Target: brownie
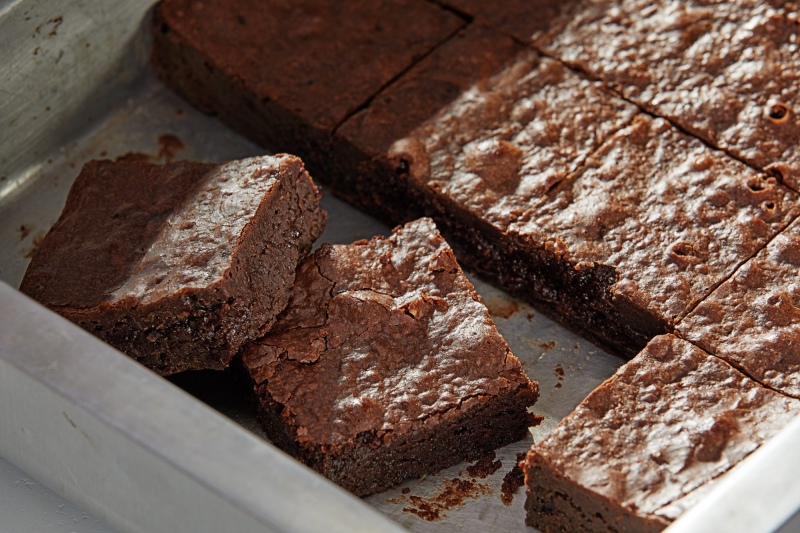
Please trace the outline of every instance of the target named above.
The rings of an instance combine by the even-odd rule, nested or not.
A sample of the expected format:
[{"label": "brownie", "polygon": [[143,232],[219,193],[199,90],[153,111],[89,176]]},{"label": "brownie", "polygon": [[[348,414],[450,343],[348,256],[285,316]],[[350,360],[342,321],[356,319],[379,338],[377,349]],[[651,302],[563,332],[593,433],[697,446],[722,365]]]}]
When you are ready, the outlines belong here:
[{"label": "brownie", "polygon": [[796,190],[800,187],[800,24],[797,2],[746,0],[714,2],[703,0],[679,2],[671,0],[594,0],[580,2],[565,14],[566,27],[556,23],[548,36],[534,38],[534,45],[593,77],[608,83],[622,94],[653,114],[667,118],[685,130],[757,168],[771,173]]},{"label": "brownie", "polygon": [[155,8],[151,25],[154,35],[152,65],[164,82],[201,110],[215,114],[230,126],[267,147],[300,155],[316,176],[327,178],[325,155],[334,128],[360,108],[384,86],[461,27],[465,22],[454,14],[424,0],[304,0],[291,2],[248,0],[162,0]]},{"label": "brownie", "polygon": [[759,385],[723,361],[672,335],[655,337],[645,349],[593,392],[542,441],[531,448],[524,463],[527,488],[526,523],[543,531],[632,532],[659,532],[693,505],[723,476],[800,413],[800,402]]},{"label": "brownie", "polygon": [[421,219],[395,229],[390,237],[377,237],[347,245],[324,245],[301,263],[288,306],[269,333],[243,350],[243,363],[252,378],[265,431],[277,445],[358,496],[377,492],[405,479],[429,473],[525,437],[532,418],[527,409],[538,397],[538,385],[530,381],[496,328],[475,290],[459,267],[451,250],[430,219]]},{"label": "brownie", "polygon": [[480,25],[470,25],[418,63],[407,73],[375,97],[370,104],[353,115],[336,131],[331,164],[335,177],[333,181],[337,194],[353,204],[379,218],[393,223],[417,218],[421,213],[416,202],[411,200],[407,180],[408,162],[396,157],[392,150],[394,143],[410,134],[418,127],[467,91],[502,71],[513,58],[523,52],[524,48],[512,39]]},{"label": "brownie", "polygon": [[[618,132],[593,155],[583,169],[562,182],[508,227],[507,234],[515,236],[516,247],[543,258],[546,265],[561,263],[556,274],[543,270],[543,295],[560,315],[578,322],[576,328],[583,328],[582,322],[590,326],[586,334],[626,355],[633,355],[657,334],[673,331],[675,323],[790,222],[799,213],[797,196],[768,176],[759,173],[671,127],[665,120],[639,115],[631,125]],[[584,290],[583,279],[591,280]]]},{"label": "brownie", "polygon": [[795,221],[755,257],[750,260],[688,315],[677,327],[678,334],[740,369],[752,378],[769,387],[795,397],[800,397],[800,288],[797,283],[800,264],[800,221]]},{"label": "brownie", "polygon": [[272,157],[258,157],[222,164],[179,162],[160,165],[145,162],[100,160],[87,162],[71,188],[63,212],[41,243],[25,274],[20,290],[152,369],[166,375],[189,369],[224,369],[242,345],[264,333],[287,304],[297,265],[324,227],[326,214],[319,205],[320,194],[298,158],[286,154]]}]

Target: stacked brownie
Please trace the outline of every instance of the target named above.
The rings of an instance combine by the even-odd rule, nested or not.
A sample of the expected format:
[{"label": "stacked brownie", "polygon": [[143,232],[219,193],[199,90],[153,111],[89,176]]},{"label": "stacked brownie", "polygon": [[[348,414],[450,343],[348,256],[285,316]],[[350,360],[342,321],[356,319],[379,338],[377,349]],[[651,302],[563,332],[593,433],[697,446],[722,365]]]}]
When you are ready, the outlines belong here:
[{"label": "stacked brownie", "polygon": [[[426,1],[390,3],[440,31],[397,50],[403,64],[385,62],[388,47],[404,38],[398,25],[375,25],[372,11],[355,3],[348,16],[366,20],[357,49],[363,62],[336,64],[336,47],[348,48],[348,39],[332,35],[325,48],[289,38],[308,70],[334,69],[340,79],[326,86],[293,71],[269,81],[283,92],[253,82],[281,71],[281,63],[269,54],[279,36],[271,25],[248,35],[247,50],[262,51],[262,61],[245,63],[225,44],[229,25],[255,7],[243,0],[204,2],[202,13],[178,0],[163,0],[155,10],[153,63],[164,80],[201,108],[215,113],[256,140],[312,158],[337,195],[383,218],[397,222],[431,215],[467,266],[594,340],[629,357],[643,350],[529,455],[529,520],[546,528],[583,527],[603,531],[663,527],[709,486],[705,482],[723,473],[777,430],[796,410],[800,345],[796,343],[798,315],[791,274],[795,263],[800,181],[800,50],[797,6],[791,2],[733,0],[724,2],[623,0],[513,1],[497,6],[471,0],[446,0],[447,10]],[[317,23],[318,11],[302,5],[308,22],[286,14],[286,27],[346,24],[333,8]],[[318,116],[300,113],[303,94],[343,111],[321,128]],[[666,438],[650,446],[647,435],[664,426],[689,444],[676,452]],[[354,105],[338,108],[342,80],[352,76]],[[651,400],[663,407],[678,401],[688,410],[646,408],[639,419],[629,414]],[[376,70],[388,74],[367,88],[359,83]],[[582,477],[602,465],[603,480]],[[262,10],[284,16],[279,4]],[[640,461],[652,448],[654,457]]]},{"label": "stacked brownie", "polygon": [[347,245],[324,245],[301,263],[289,305],[268,334],[245,348],[243,362],[255,384],[263,425],[272,441],[353,493],[360,495],[375,493],[408,478],[418,477],[469,458],[476,458],[500,446],[522,439],[533,421],[527,410],[539,396],[536,384],[528,380],[448,246],[428,218],[395,229],[389,238],[377,237]]}]

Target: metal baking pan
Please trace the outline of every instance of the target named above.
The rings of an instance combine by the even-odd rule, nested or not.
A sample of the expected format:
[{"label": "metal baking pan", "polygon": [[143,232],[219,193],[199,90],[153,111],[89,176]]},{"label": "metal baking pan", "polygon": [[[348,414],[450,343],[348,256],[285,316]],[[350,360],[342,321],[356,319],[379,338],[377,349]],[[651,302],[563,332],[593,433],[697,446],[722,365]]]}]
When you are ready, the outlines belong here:
[{"label": "metal baking pan", "polygon": [[[356,499],[264,441],[248,409],[180,379],[172,380],[204,399],[203,403],[16,291],[33,248],[59,215],[71,183],[86,160],[135,152],[158,161],[174,158],[222,161],[265,152],[211,118],[198,113],[160,84],[147,66],[148,37],[144,24],[152,0],[8,0],[0,2],[0,249],[0,455],[120,531],[344,531],[534,531],[524,525],[524,491],[518,490],[510,506],[500,501],[502,479],[533,440],[538,440],[623,362],[558,326],[532,309],[482,282],[474,280],[498,325],[529,375],[540,382],[542,396],[534,410],[545,418],[528,439],[497,450],[501,467],[487,478],[468,474],[465,463],[364,499]],[[703,503],[675,523],[670,531],[789,531],[800,522],[794,514],[800,506],[800,421],[797,422],[725,477]],[[349,242],[389,230],[326,193],[323,202],[330,215],[328,227],[319,242]],[[466,481],[456,498],[443,498],[452,479]]]}]

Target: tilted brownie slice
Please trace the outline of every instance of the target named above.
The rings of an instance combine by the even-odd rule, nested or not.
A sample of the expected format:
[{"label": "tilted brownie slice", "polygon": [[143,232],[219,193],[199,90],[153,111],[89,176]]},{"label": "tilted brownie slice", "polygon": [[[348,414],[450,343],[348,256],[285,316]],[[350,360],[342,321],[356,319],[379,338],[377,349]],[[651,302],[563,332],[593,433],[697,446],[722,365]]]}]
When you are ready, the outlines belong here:
[{"label": "tilted brownie slice", "polygon": [[542,441],[531,448],[524,462],[527,490],[526,523],[543,531],[632,532],[660,531],[698,501],[719,479],[800,413],[800,402],[763,387],[745,376],[723,361],[672,335],[654,338],[645,349],[593,392]]},{"label": "tilted brownie slice", "polygon": [[266,432],[275,443],[327,477],[356,494],[365,495],[379,491],[410,477],[421,476],[525,437],[532,419],[527,410],[538,397],[538,385],[530,381],[496,328],[474,289],[459,267],[452,252],[429,219],[421,219],[396,229],[389,238],[378,237],[348,245],[325,245],[301,263],[289,305],[269,334],[245,348],[242,361],[253,379]]},{"label": "tilted brownie slice", "polygon": [[800,267],[800,221],[796,221],[772,241],[757,256],[750,260],[700,304],[677,327],[678,334],[737,367],[757,381],[791,396],[800,397],[800,288],[798,274]]},{"label": "tilted brownie slice", "polygon": [[152,163],[102,160],[87,163],[71,188],[63,212],[40,245],[25,274],[19,289],[162,375],[189,369],[224,369],[242,345],[264,333],[287,304],[297,265],[324,227],[326,214],[319,205],[320,194],[298,158],[286,154],[272,157],[258,157],[222,164],[180,162],[158,165]]},{"label": "tilted brownie slice", "polygon": [[800,189],[800,18],[797,2],[750,0],[708,2],[704,0],[677,1],[673,0],[584,0],[577,3],[562,16],[567,25],[555,24],[548,37],[537,36],[533,44],[594,78],[609,83],[622,94],[655,115],[668,118],[680,127],[758,168],[774,175],[796,190]]},{"label": "tilted brownie slice", "polygon": [[465,24],[461,18],[425,0],[296,0],[291,2],[251,0],[163,0],[155,7],[152,28],[154,37],[152,65],[165,83],[201,110],[218,115],[223,122],[266,147],[300,155],[316,176],[327,178],[325,153],[333,130],[388,83]]}]

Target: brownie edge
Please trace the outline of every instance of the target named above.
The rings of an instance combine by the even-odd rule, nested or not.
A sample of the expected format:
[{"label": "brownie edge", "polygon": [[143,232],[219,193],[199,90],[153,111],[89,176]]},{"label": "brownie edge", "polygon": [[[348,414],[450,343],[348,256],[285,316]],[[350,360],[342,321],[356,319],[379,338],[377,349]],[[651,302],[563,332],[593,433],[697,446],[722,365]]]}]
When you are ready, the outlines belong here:
[{"label": "brownie edge", "polygon": [[759,385],[722,360],[685,341],[671,335],[655,337],[639,354],[596,389],[542,441],[533,446],[526,457],[524,466],[527,489],[526,523],[543,531],[577,531],[615,533],[660,531],[698,502],[728,472],[800,414],[800,402]]},{"label": "brownie edge", "polygon": [[277,445],[356,495],[373,494],[405,479],[435,471],[525,437],[532,418],[527,409],[538,397],[538,384],[530,381],[496,328],[475,290],[458,266],[452,251],[428,218],[395,229],[392,235],[346,245],[324,245],[301,263],[289,305],[269,333],[243,350],[243,363],[253,380],[266,433]]},{"label": "brownie edge", "polygon": [[326,215],[319,205],[320,193],[298,158],[288,155],[249,158],[220,165],[184,161],[164,165],[126,161],[91,161],[85,165],[69,193],[64,210],[39,247],[24,276],[20,290],[164,376],[189,369],[224,369],[243,344],[257,337],[270,327],[287,302],[297,264],[325,226]]}]

